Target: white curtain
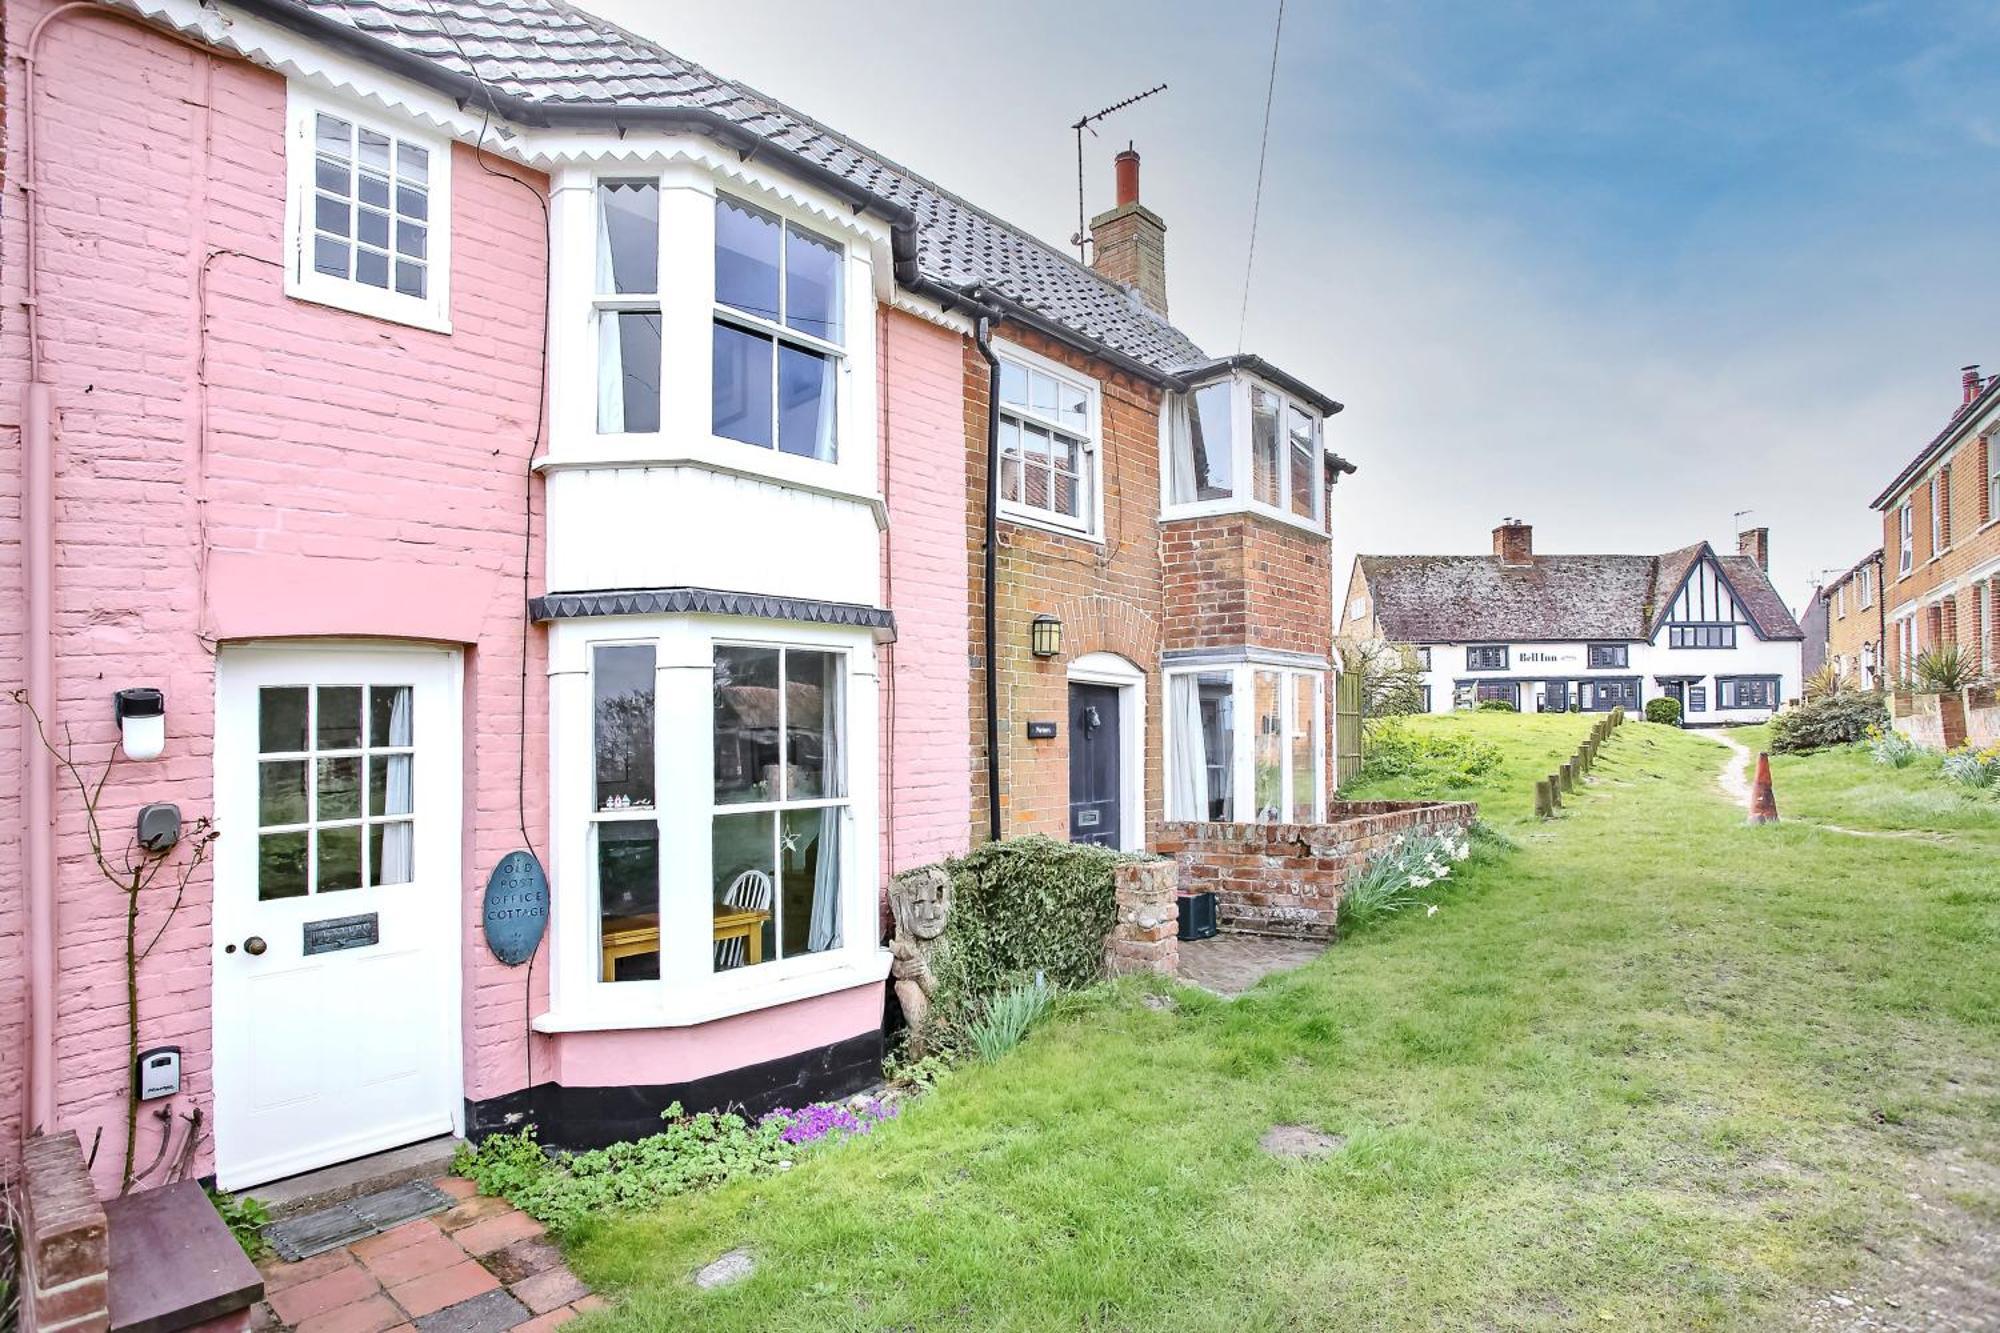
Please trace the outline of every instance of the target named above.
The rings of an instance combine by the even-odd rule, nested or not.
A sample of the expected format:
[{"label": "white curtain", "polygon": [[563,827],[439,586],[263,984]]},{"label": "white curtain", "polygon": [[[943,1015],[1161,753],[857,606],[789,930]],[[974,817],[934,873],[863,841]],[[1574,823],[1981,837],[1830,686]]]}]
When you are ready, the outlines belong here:
[{"label": "white curtain", "polygon": [[808,950],[815,952],[839,947],[841,940],[839,913],[839,888],[840,808],[830,807],[821,810],[817,857],[807,945]]},{"label": "white curtain", "polygon": [[[819,839],[807,945],[809,952],[838,947],[841,942],[839,911],[841,809],[830,807],[820,811]],[[838,655],[821,656],[822,793],[829,797],[845,796],[844,759],[841,749],[844,700]],[[823,423],[831,423],[830,410],[822,415]],[[830,424],[822,426],[830,433]]]},{"label": "white curtain", "polygon": [[1207,821],[1210,810],[1207,758],[1201,713],[1198,676],[1190,672],[1169,676],[1168,757],[1169,819]]},{"label": "white curtain", "polygon": [[836,363],[832,357],[821,358],[820,406],[813,458],[828,462],[837,462],[836,453]]},{"label": "white curtain", "polygon": [[1194,450],[1192,410],[1190,395],[1185,393],[1171,393],[1166,396],[1166,424],[1169,447],[1170,497],[1173,504],[1193,503],[1198,496]]},{"label": "white curtain", "polygon": [[[413,821],[382,825],[382,844],[375,882],[379,884],[409,883],[413,875]],[[409,814],[413,812],[413,756],[404,754],[385,756],[386,769],[384,814]],[[408,687],[395,687],[386,743],[393,746],[412,745],[412,690]]]},{"label": "white curtain", "polygon": [[[617,312],[601,310],[598,314],[598,429],[600,433],[620,433],[624,432],[623,371],[620,321]],[[598,192],[595,291],[604,295],[616,291],[610,241],[610,225],[606,215],[612,191],[600,188]]]}]

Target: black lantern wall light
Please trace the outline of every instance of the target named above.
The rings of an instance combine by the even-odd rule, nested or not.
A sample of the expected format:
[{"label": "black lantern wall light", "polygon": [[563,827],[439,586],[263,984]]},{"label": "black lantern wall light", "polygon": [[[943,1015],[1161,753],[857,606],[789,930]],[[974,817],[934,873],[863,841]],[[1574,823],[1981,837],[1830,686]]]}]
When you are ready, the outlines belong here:
[{"label": "black lantern wall light", "polygon": [[1030,628],[1030,643],[1032,655],[1042,659],[1052,658],[1061,654],[1062,622],[1055,616],[1044,613],[1033,617]]}]

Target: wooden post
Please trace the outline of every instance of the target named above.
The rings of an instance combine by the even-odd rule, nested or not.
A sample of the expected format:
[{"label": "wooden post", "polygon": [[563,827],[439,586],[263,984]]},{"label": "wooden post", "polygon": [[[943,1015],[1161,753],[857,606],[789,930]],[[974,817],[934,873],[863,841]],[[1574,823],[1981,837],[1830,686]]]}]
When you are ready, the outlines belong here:
[{"label": "wooden post", "polygon": [[1576,762],[1572,760],[1564,763],[1559,772],[1562,790],[1565,794],[1574,793],[1576,782]]},{"label": "wooden post", "polygon": [[1538,780],[1536,784],[1535,797],[1535,812],[1538,818],[1552,818],[1554,810],[1552,798],[1548,782],[1544,780]]},{"label": "wooden post", "polygon": [[1560,779],[1558,773],[1551,773],[1547,780],[1549,786],[1552,806],[1559,811],[1563,804],[1561,797]]}]

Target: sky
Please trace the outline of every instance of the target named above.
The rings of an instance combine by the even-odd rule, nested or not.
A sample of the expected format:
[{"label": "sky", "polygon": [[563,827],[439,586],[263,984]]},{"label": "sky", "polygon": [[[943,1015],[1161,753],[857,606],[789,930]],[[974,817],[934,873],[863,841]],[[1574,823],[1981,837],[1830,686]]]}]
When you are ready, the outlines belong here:
[{"label": "sky", "polygon": [[[1291,0],[1285,11],[1243,344],[1344,403],[1328,440],[1360,469],[1334,492],[1335,556],[1341,581],[1354,553],[1484,552],[1501,517],[1523,517],[1542,552],[1662,552],[1702,539],[1733,551],[1738,523],[1770,527],[1774,581],[1796,608],[1822,573],[1843,571],[1882,542],[1871,500],[1957,409],[1961,365],[2000,370],[2000,5],[1990,3],[1563,3]],[[1172,319],[1210,353],[1236,351],[1277,1],[1107,4],[1032,0],[960,5],[584,0],[586,6],[806,112],[1059,247],[1076,228],[1075,119],[1162,81],[1169,90],[1114,116],[1086,144],[1087,210],[1110,206],[1113,153],[1131,140],[1143,155],[1142,200],[1165,218]]]}]

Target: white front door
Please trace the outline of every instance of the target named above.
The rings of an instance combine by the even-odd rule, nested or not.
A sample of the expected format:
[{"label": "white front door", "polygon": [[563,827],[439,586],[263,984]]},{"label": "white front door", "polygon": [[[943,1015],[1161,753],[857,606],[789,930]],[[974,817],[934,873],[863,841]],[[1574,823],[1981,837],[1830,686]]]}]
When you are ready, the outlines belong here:
[{"label": "white front door", "polygon": [[462,753],[459,655],[443,649],[304,645],[222,648],[217,671],[215,808],[218,828],[212,949],[217,1175],[222,1188],[239,1188],[451,1131],[459,1114],[459,931]]}]

